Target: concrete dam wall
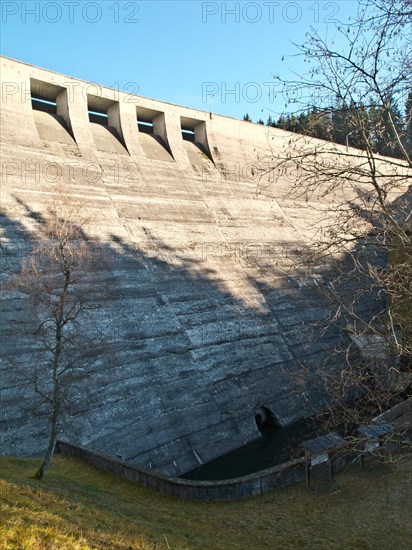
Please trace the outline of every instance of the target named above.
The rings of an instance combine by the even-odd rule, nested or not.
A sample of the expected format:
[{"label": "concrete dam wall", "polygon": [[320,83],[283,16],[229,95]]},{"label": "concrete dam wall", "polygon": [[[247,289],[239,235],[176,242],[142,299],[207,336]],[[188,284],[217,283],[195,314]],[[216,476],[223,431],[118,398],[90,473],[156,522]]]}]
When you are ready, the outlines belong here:
[{"label": "concrete dam wall", "polygon": [[85,230],[90,241],[98,243],[100,254],[90,278],[94,285],[90,298],[95,305],[84,329],[92,339],[96,333],[96,360],[86,380],[74,387],[70,414],[64,416],[59,438],[171,475],[180,474],[252,440],[260,435],[254,416],[269,412],[281,427],[312,413],[320,406],[323,397],[316,383],[302,385],[301,369],[315,376],[343,334],[331,329],[318,340],[311,322],[320,321],[319,334],[327,307],[317,290],[321,274],[306,275],[294,267],[296,251],[312,242],[316,217],[326,209],[326,199],[314,198],[312,203],[289,196],[293,173],[275,179],[269,167],[273,153],[281,151],[290,134],[280,130],[123,93],[1,57],[2,88],[1,109],[2,217],[2,259],[4,287],[2,291],[1,452],[5,454],[40,454],[47,443],[46,421],[32,411],[33,387],[19,372],[42,360],[42,353],[32,331],[38,321],[29,299],[6,285],[11,274],[18,273],[38,231],[36,219],[47,208],[56,189],[65,188],[89,216]]}]

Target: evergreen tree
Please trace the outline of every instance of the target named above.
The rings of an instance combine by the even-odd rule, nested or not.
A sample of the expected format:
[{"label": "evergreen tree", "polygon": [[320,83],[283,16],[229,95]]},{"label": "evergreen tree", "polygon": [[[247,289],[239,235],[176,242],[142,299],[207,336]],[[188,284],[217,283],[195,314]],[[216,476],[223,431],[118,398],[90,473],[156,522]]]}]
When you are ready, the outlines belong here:
[{"label": "evergreen tree", "polygon": [[[396,102],[390,97],[380,105],[365,106],[362,102],[357,103],[352,99],[348,105],[344,99],[337,99],[332,107],[322,109],[315,107],[302,112],[298,115],[289,113],[280,115],[276,123],[269,114],[267,125],[325,140],[329,140],[339,144],[373,152],[392,157],[403,158],[404,154],[402,147],[411,154],[412,150],[412,90],[408,96],[405,107],[405,117],[403,118]],[[258,123],[263,124],[261,118]]]},{"label": "evergreen tree", "polygon": [[340,144],[346,144],[346,139],[350,132],[349,124],[348,119],[348,109],[346,104],[344,101],[337,98],[335,105],[331,109],[331,137],[333,141]]}]

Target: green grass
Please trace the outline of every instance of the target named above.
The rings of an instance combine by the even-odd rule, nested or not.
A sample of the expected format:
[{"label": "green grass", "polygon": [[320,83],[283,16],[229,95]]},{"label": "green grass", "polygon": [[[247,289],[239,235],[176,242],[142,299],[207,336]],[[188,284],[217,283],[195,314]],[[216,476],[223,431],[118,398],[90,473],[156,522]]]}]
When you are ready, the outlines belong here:
[{"label": "green grass", "polygon": [[410,549],[412,500],[412,455],[392,464],[367,463],[364,473],[357,464],[337,475],[333,485],[324,479],[314,483],[309,491],[300,483],[259,497],[231,502],[208,503],[178,499],[101,472],[77,460],[58,455],[54,459],[46,479],[39,482],[32,477],[39,463],[36,459],[0,458],[1,525],[0,530],[0,548],[10,550],[25,549],[77,549],[166,549],[177,550],[190,549],[209,550],[312,549],[338,550],[386,549]]}]

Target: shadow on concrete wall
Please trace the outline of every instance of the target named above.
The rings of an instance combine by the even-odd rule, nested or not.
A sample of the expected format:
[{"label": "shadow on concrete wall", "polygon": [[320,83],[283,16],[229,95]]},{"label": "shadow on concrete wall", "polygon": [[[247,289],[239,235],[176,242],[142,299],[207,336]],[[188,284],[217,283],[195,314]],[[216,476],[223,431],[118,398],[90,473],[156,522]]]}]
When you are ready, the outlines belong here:
[{"label": "shadow on concrete wall", "polygon": [[[322,288],[335,273],[336,266],[324,265],[315,278],[300,268],[287,272],[277,266],[276,258],[254,257],[254,264],[229,250],[211,259],[176,251],[150,235],[141,249],[113,235],[109,243],[88,243],[90,272],[87,278],[91,308],[83,322],[89,345],[83,345],[83,353],[95,359],[86,377],[74,383],[70,390],[70,408],[62,419],[60,438],[170,474],[180,474],[254,439],[260,435],[254,418],[257,407],[267,407],[280,426],[289,424],[322,408],[327,400],[322,382],[322,369],[338,368],[340,357],[335,351],[347,343],[344,318],[333,324],[329,323],[331,304],[326,300]],[[4,361],[1,396],[4,439],[2,449],[5,454],[40,454],[45,446],[47,430],[44,407],[37,407],[31,387],[11,366],[27,369],[46,360],[44,352],[33,334],[37,327],[36,313],[28,298],[6,287],[2,334]],[[18,206],[36,226],[31,233],[19,222],[6,216],[2,218],[4,241],[2,248],[5,282],[11,273],[19,273],[36,240],[42,238],[42,217],[21,200]],[[385,304],[367,296],[362,306],[369,316]],[[341,290],[351,296],[353,292],[344,284]],[[351,282],[361,289],[363,281]],[[223,270],[219,270],[219,261],[225,264]]]}]

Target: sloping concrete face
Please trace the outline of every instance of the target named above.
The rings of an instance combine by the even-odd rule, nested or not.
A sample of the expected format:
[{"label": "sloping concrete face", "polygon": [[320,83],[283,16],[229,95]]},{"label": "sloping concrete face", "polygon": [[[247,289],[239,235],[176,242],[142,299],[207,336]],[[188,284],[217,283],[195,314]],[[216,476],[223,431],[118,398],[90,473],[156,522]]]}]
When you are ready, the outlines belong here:
[{"label": "sloping concrete face", "polygon": [[[91,241],[98,242],[101,256],[92,278],[95,291],[89,296],[95,307],[85,328],[92,339],[96,333],[96,361],[86,381],[74,388],[70,416],[63,419],[61,438],[170,474],[179,474],[259,437],[254,411],[265,405],[282,426],[293,422],[319,408],[322,397],[315,385],[302,387],[301,368],[314,373],[336,345],[339,334],[326,335],[321,342],[312,338],[311,322],[324,319],[325,306],[316,290],[316,281],[290,269],[297,249],[311,241],[315,211],[306,202],[288,197],[291,179],[272,181],[269,159],[273,150],[280,150],[288,134],[282,131],[118,92],[2,58],[1,138],[2,144],[2,206],[4,211],[3,262],[5,277],[20,270],[23,257],[29,252],[29,235],[37,232],[31,214],[45,210],[55,189],[65,187],[90,216],[85,229]],[[35,312],[25,296],[6,289],[3,293],[3,364],[1,374],[2,454],[38,454],[45,448],[47,431],[44,420],[30,413],[33,389],[17,371],[43,359],[29,328],[36,326]],[[56,115],[39,113],[32,107],[30,88],[59,91],[58,97],[38,93],[56,103]],[[139,133],[137,111],[155,114],[152,137]],[[108,117],[106,127],[89,121],[88,100],[93,97],[92,109]],[[192,121],[195,143],[182,139],[182,121]]]}]

